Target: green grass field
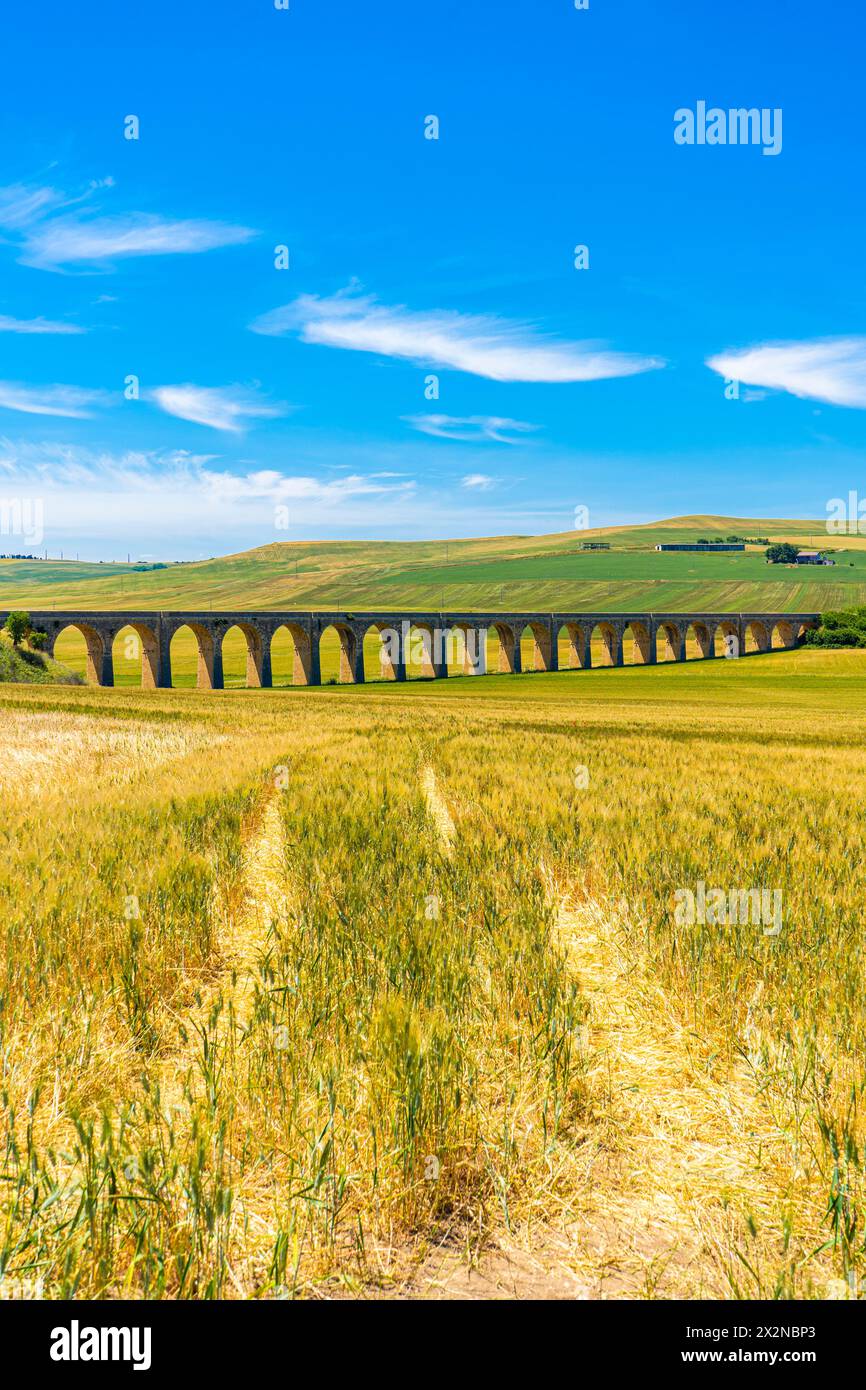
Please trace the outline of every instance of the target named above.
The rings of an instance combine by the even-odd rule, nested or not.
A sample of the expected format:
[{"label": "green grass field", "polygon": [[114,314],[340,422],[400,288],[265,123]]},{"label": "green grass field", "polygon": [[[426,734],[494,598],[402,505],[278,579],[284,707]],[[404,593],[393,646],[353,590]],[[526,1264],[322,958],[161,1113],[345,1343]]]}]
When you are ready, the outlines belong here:
[{"label": "green grass field", "polygon": [[[25,608],[156,609],[351,609],[400,608],[653,610],[658,611],[717,610],[814,611],[866,603],[866,537],[828,537],[821,521],[768,520],[721,517],[686,517],[647,525],[551,535],[405,543],[365,542],[273,543],[242,554],[138,573],[133,566],[52,561],[0,561],[0,606]],[[735,554],[656,553],[653,545],[730,535],[763,535],[813,548],[836,548],[836,566],[809,569],[767,566],[760,546]],[[610,552],[580,551],[581,542],[596,539],[611,544]]]}]

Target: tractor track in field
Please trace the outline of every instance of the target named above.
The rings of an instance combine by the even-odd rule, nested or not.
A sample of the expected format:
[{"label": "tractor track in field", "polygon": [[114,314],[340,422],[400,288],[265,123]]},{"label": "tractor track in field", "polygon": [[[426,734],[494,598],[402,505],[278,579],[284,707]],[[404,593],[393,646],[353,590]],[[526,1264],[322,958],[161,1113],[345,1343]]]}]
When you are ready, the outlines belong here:
[{"label": "tractor track in field", "polygon": [[173,1013],[181,1044],[163,1058],[160,1067],[160,1083],[165,1102],[164,1108],[175,1113],[183,1109],[182,1100],[205,1043],[227,1046],[241,1039],[252,1021],[260,962],[272,924],[282,919],[288,910],[284,856],[284,838],[279,794],[273,785],[263,794],[244,836],[239,883],[229,896],[218,883],[212,897],[212,915],[216,927],[212,968],[195,989],[193,1003]]},{"label": "tractor track in field", "polygon": [[[784,1124],[774,1113],[758,1077],[745,1058],[726,1063],[708,1041],[685,1025],[674,1003],[636,951],[627,907],[583,899],[558,886],[543,864],[539,868],[554,919],[553,940],[586,1000],[589,1019],[580,1036],[589,1114],[587,1128],[573,1150],[567,1192],[552,1204],[549,1216],[517,1229],[495,1228],[480,1253],[470,1261],[459,1230],[438,1238],[399,1296],[424,1299],[731,1298],[735,1284],[748,1288],[746,1257],[761,1259],[759,1245],[748,1246],[748,1231],[755,1227],[769,1247],[783,1238],[784,1212],[794,1202],[815,1206],[821,1195],[810,1192]],[[433,769],[423,772],[423,792],[443,850],[452,853],[456,829]]]}]

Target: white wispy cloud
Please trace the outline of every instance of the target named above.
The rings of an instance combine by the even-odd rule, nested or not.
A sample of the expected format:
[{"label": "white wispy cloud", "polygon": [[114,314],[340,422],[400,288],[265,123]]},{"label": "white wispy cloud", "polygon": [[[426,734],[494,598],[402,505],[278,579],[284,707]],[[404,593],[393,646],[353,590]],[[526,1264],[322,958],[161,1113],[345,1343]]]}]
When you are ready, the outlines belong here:
[{"label": "white wispy cloud", "polygon": [[51,334],[70,335],[83,333],[87,330],[75,324],[49,320],[42,317],[26,320],[22,320],[6,315],[0,315],[0,332],[10,332],[20,334]]},{"label": "white wispy cloud", "polygon": [[539,333],[533,326],[488,315],[467,315],[448,310],[415,312],[402,305],[386,306],[354,289],[329,297],[306,295],[253,321],[252,331],[277,337],[295,331],[304,342],[381,355],[437,367],[453,369],[501,382],[576,382],[631,375],[664,366],[661,359],[612,351],[593,343],[554,340]]},{"label": "white wispy cloud", "polygon": [[404,495],[414,490],[414,480],[407,480],[398,484],[385,484],[371,475],[348,474],[337,478],[321,480],[312,476],[283,474],[275,470],[257,470],[243,474],[202,470],[200,477],[211,497],[223,501],[231,501],[268,499],[274,501],[305,501],[334,505],[360,498],[372,498],[398,494]]},{"label": "white wispy cloud", "polygon": [[36,268],[59,269],[75,265],[103,266],[126,257],[200,253],[248,242],[256,234],[251,228],[202,219],[171,220],[154,214],[130,213],[130,214],[86,219],[78,217],[56,217],[37,225],[28,235],[23,245],[20,258],[23,263]]},{"label": "white wispy cloud", "polygon": [[787,392],[797,397],[857,408],[866,408],[866,337],[840,337],[810,341],[767,343],[744,349],[730,350],[707,359],[706,365],[727,380],[735,380],[751,386]]},{"label": "white wispy cloud", "polygon": [[273,469],[253,468],[242,471],[218,467],[218,456],[181,450],[155,451],[127,451],[121,454],[96,451],[78,445],[16,440],[0,437],[0,471],[7,482],[12,477],[29,484],[37,482],[42,489],[70,487],[81,493],[84,505],[92,506],[91,491],[97,489],[135,496],[181,492],[209,502],[241,502],[303,500],[332,505],[358,498],[405,494],[415,488],[414,478],[388,482],[374,475],[357,473],[319,478],[309,474],[286,473]]},{"label": "white wispy cloud", "polygon": [[492,488],[495,484],[495,479],[487,475],[476,473],[464,476],[461,480],[461,486],[466,489],[486,491]]},{"label": "white wispy cloud", "polygon": [[248,227],[207,219],[175,219],[140,211],[103,215],[93,201],[97,194],[114,188],[114,180],[110,177],[91,181],[83,190],[71,196],[57,189],[17,183],[0,188],[0,227],[18,242],[19,262],[40,269],[59,271],[70,268],[109,269],[114,261],[129,257],[180,254],[196,254],[247,242],[257,234]]},{"label": "white wispy cloud", "polygon": [[489,441],[501,443],[514,444],[520,441],[510,436],[534,432],[539,426],[506,417],[482,416],[455,417],[442,414],[422,414],[401,417],[419,432],[435,437],[457,442],[480,442]]},{"label": "white wispy cloud", "polygon": [[176,417],[223,431],[240,433],[255,419],[275,418],[285,414],[287,407],[266,402],[247,389],[236,387],[214,388],[202,387],[191,384],[159,386],[148,395],[163,411]]},{"label": "white wispy cloud", "polygon": [[107,393],[66,385],[48,385],[35,387],[8,381],[0,381],[0,408],[27,414],[83,419],[92,417],[94,406],[105,403],[108,398]]},{"label": "white wispy cloud", "polygon": [[66,195],[52,187],[41,187],[22,184],[14,184],[0,187],[0,227],[12,231],[24,228],[52,211],[66,205]]},{"label": "white wispy cloud", "polygon": [[[400,532],[418,511],[414,479],[388,481],[357,471],[339,476],[256,467],[228,467],[215,455],[180,450],[100,452],[74,444],[0,438],[0,486],[4,493],[39,498],[44,507],[46,545],[94,543],[103,555],[141,546],[167,557],[180,553],[223,553],[268,541],[297,539],[301,529],[314,535],[325,529],[339,534],[357,527],[374,532],[384,525]],[[276,525],[276,506],[289,507],[290,531]]]}]

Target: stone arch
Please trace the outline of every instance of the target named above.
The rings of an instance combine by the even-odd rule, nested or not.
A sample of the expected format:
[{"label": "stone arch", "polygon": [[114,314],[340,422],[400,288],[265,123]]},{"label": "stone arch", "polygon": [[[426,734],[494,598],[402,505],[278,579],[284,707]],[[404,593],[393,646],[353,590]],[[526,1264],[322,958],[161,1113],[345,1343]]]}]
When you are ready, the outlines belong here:
[{"label": "stone arch", "polygon": [[[141,689],[156,689],[160,683],[160,652],[158,635],[154,628],[142,622],[133,621],[121,627],[113,636],[111,645],[113,666],[116,672],[121,667],[120,680],[135,684],[129,668],[132,663],[138,665]],[[123,672],[124,664],[128,670]]]},{"label": "stone arch", "polygon": [[531,671],[550,671],[556,669],[555,652],[550,627],[546,624],[536,620],[529,620],[520,633],[521,657],[521,669]]},{"label": "stone arch", "polygon": [[425,679],[448,678],[448,631],[433,622],[413,621],[409,627],[406,640],[407,647],[406,652],[407,672],[411,677]]},{"label": "stone arch", "polygon": [[[279,680],[280,684],[303,686],[318,683],[318,665],[314,658],[318,658],[318,647],[314,648],[309,632],[296,623],[288,621],[277,624],[266,640],[267,659],[272,681],[275,668],[283,677],[285,665],[288,664],[288,681]],[[290,645],[289,660],[286,664],[282,659],[283,632],[288,637]],[[279,638],[275,652],[274,640]]]},{"label": "stone arch", "polygon": [[[247,688],[259,688],[266,684],[270,684],[270,680],[264,680],[265,670],[265,646],[260,629],[253,623],[239,621],[230,625],[222,634],[219,640],[220,647],[223,657],[224,681],[226,668],[225,655],[225,643],[233,634],[238,633],[242,636],[245,648],[245,676],[243,682]],[[232,684],[236,683],[233,679]]]},{"label": "stone arch", "polygon": [[520,645],[517,633],[512,625],[501,621],[494,621],[488,630],[488,660],[495,656],[495,667],[498,672],[504,674],[513,674],[521,670],[520,654]]},{"label": "stone arch", "polygon": [[614,622],[603,620],[595,625],[592,632],[590,642],[596,646],[597,656],[593,654],[593,664],[604,667],[619,666],[623,665],[623,652],[622,631]]},{"label": "stone arch", "polygon": [[[318,639],[319,658],[323,681],[330,683],[363,683],[364,678],[363,661],[363,645],[352,626],[338,619],[322,627]],[[335,635],[338,645],[336,672],[332,671],[334,652],[330,649]]]},{"label": "stone arch", "polygon": [[690,621],[685,633],[686,659],[706,659],[714,656],[713,636],[711,628],[706,622],[699,620]]},{"label": "stone arch", "polygon": [[[558,631],[556,640],[558,652],[561,656],[564,642],[565,664],[568,669],[583,669],[592,666],[590,633],[583,624],[566,622],[561,625]],[[563,664],[560,658],[559,666]]]},{"label": "stone arch", "polygon": [[626,652],[629,652],[630,660],[629,664],[653,664],[654,655],[651,630],[649,624],[638,620],[630,620],[626,625],[622,633],[623,647],[623,661],[626,661]]},{"label": "stone arch", "polygon": [[486,674],[486,642],[487,628],[468,621],[457,621],[450,628],[451,639],[448,644],[448,660],[462,675],[471,676]]},{"label": "stone arch", "polygon": [[[207,625],[191,621],[176,624],[171,633],[169,647],[173,687],[192,686],[199,689],[223,689],[221,642],[215,642],[213,633]],[[183,650],[185,634],[191,634],[195,644],[195,674],[178,674],[179,667],[183,670],[184,662],[178,661],[175,643],[181,636],[181,654]]]},{"label": "stone arch", "polygon": [[685,660],[685,635],[678,623],[670,620],[666,620],[659,623],[656,630],[656,660],[660,662],[679,661]]},{"label": "stone arch", "polygon": [[757,619],[751,619],[746,622],[745,629],[744,655],[764,653],[770,650],[770,633],[767,624]]},{"label": "stone arch", "polygon": [[741,641],[738,622],[733,619],[724,619],[717,622],[713,629],[713,648],[715,657],[720,658],[740,656]]},{"label": "stone arch", "polygon": [[60,626],[55,632],[50,643],[50,654],[54,659],[58,641],[66,634],[72,631],[79,633],[84,639],[86,651],[85,662],[85,676],[88,682],[97,685],[113,685],[113,674],[110,642],[106,643],[102,633],[94,626],[83,621],[73,621]]},{"label": "stone arch", "polygon": [[405,634],[407,630],[396,618],[392,623],[384,620],[372,623],[366,628],[361,639],[361,649],[365,681],[385,681],[406,680]]},{"label": "stone arch", "polygon": [[787,650],[795,647],[800,642],[803,630],[802,625],[796,620],[781,619],[773,625],[770,640],[772,649],[780,650]]}]

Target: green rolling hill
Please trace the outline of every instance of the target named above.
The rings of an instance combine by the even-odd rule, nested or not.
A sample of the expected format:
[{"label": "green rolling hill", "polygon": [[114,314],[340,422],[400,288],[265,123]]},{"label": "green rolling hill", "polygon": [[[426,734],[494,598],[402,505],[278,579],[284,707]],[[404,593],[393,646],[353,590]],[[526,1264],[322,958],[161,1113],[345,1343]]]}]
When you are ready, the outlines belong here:
[{"label": "green rolling hill", "polygon": [[[400,608],[656,610],[819,610],[866,603],[866,537],[829,537],[821,521],[689,516],[640,525],[538,536],[513,536],[430,542],[275,542],[241,554],[156,568],[46,560],[0,560],[0,607],[114,609],[349,609]],[[733,554],[655,552],[655,545],[734,535],[792,541],[804,547],[835,550],[836,566],[817,568],[767,566],[761,545]],[[610,550],[584,550],[585,542],[606,542]]]}]

